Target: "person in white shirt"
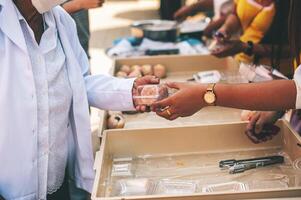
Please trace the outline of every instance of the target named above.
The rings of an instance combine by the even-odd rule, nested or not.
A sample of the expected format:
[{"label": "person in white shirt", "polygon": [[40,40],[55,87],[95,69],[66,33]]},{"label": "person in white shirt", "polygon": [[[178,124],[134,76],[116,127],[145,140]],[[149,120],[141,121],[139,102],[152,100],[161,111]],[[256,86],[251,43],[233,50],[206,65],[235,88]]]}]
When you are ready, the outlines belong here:
[{"label": "person in white shirt", "polygon": [[[0,196],[9,200],[59,199],[53,196],[62,190],[65,182],[71,180],[75,182],[76,187],[91,193],[94,178],[93,165],[93,157],[89,117],[89,105],[102,109],[113,110],[135,110],[135,103],[131,95],[136,92],[136,87],[145,84],[155,84],[160,81],[153,76],[135,79],[119,79],[109,76],[100,75],[96,76],[88,75],[89,64],[87,56],[81,46],[78,38],[74,21],[59,5],[64,0],[0,0],[0,130]],[[145,111],[145,106],[137,106],[136,110]]]},{"label": "person in white shirt", "polygon": [[[289,20],[289,34],[291,53],[293,59],[299,67],[295,70],[294,80],[277,80],[263,83],[241,84],[235,84],[231,85],[223,84],[212,84],[208,85],[200,84],[176,83],[169,83],[170,87],[178,89],[179,91],[170,97],[154,104],[152,109],[160,116],[173,121],[179,117],[185,117],[190,116],[206,106],[219,106],[230,107],[249,110],[268,111],[275,111],[291,109],[301,109],[301,61],[300,57],[301,49],[301,24],[300,17],[301,1],[297,0],[291,0]],[[271,120],[271,117],[267,117],[263,115],[257,115],[249,124],[246,131],[247,136],[255,143],[263,142],[273,138],[275,132],[266,133],[256,130],[258,123],[262,128],[262,124],[266,124],[275,122],[275,120]]]}]

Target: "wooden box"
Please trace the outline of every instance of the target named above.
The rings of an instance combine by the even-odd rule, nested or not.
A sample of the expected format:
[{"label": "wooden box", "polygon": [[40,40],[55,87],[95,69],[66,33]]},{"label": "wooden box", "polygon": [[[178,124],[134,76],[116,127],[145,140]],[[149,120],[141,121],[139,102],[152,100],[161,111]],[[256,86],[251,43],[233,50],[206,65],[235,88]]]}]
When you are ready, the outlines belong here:
[{"label": "wooden box", "polygon": [[[92,200],[127,200],[142,199],[165,200],[218,200],[280,198],[286,199],[292,197],[301,199],[301,183],[296,186],[283,189],[276,188],[252,190],[244,192],[214,192],[209,194],[199,193],[188,195],[175,196],[169,195],[140,196],[118,197],[105,197],[105,188],[103,184],[107,178],[112,164],[112,158],[129,157],[133,157],[147,155],[153,155],[155,156],[175,154],[204,153],[204,154],[243,151],[252,154],[253,151],[262,150],[262,149],[269,150],[277,148],[286,153],[293,161],[301,159],[301,141],[300,137],[290,126],[288,122],[280,120],[277,125],[281,129],[279,134],[271,141],[261,144],[254,144],[248,139],[244,133],[246,127],[246,123],[242,122],[218,124],[213,124],[175,128],[142,129],[124,130],[108,130],[104,132],[103,143],[100,150],[97,154],[95,163],[96,175],[92,196]],[[301,178],[301,170],[300,172],[300,180]],[[218,160],[216,162],[218,166]]]}]

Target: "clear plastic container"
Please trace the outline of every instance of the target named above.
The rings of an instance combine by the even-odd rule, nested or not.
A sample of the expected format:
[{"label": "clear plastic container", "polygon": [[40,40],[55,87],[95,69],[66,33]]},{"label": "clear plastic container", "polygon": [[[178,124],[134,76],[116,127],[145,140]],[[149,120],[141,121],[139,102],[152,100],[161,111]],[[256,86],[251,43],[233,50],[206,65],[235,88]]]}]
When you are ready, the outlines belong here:
[{"label": "clear plastic container", "polygon": [[186,194],[192,194],[196,192],[197,185],[195,181],[183,180],[162,180],[158,182],[155,189],[155,194],[166,194],[170,195],[179,194],[177,195]]},{"label": "clear plastic container", "polygon": [[148,195],[152,194],[152,193],[154,189],[154,182],[149,179],[145,178],[142,178],[138,179],[123,179],[116,181],[115,186],[114,184],[113,196],[131,196]]},{"label": "clear plastic container", "polygon": [[137,91],[137,95],[136,93],[133,97],[137,105],[145,105],[149,106],[153,104],[154,102],[167,98],[169,95],[168,87],[166,85],[162,84],[158,85],[148,85],[138,86]]},{"label": "clear plastic container", "polygon": [[213,184],[206,186],[202,188],[202,192],[206,193],[217,192],[239,192],[248,191],[249,189],[248,185],[241,182],[234,181],[232,182],[223,183],[217,184]]},{"label": "clear plastic container", "polygon": [[118,164],[113,164],[112,169],[112,171],[111,176],[114,177],[124,177],[131,176],[133,175],[132,170],[132,164],[130,163],[122,163]]}]

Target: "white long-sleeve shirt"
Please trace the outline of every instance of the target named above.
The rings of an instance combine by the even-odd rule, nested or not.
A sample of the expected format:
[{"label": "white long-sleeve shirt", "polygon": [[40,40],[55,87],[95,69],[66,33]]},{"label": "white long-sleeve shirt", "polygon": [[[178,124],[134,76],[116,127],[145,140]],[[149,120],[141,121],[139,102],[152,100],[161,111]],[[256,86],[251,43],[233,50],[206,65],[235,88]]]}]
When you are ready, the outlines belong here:
[{"label": "white long-sleeve shirt", "polygon": [[45,30],[41,38],[40,45],[36,42],[34,34],[32,30],[24,18],[16,8],[18,14],[21,27],[25,40],[32,65],[33,74],[35,83],[37,101],[38,131],[37,129],[38,141],[38,156],[37,160],[38,174],[39,198],[43,198],[46,192],[49,194],[56,192],[62,185],[64,180],[68,157],[68,150],[69,118],[69,114],[72,102],[72,90],[69,83],[66,62],[66,58],[56,29],[54,17],[52,12],[48,12],[43,15],[45,27]]}]

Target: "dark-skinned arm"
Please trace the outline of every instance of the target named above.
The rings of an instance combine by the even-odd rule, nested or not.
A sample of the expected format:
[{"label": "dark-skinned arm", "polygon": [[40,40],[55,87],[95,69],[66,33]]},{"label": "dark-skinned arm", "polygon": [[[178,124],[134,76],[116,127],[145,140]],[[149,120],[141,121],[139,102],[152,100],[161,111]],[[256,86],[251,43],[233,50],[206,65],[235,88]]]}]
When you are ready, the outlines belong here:
[{"label": "dark-skinned arm", "polygon": [[280,110],[294,109],[296,104],[296,87],[294,81],[290,80],[278,80],[262,83],[258,83],[233,85],[229,85],[217,84],[215,89],[217,97],[217,102],[215,103],[219,106],[229,107],[242,109],[263,111]]},{"label": "dark-skinned arm", "polygon": [[[295,82],[292,80],[278,80],[263,83],[241,84],[217,84],[214,90],[217,98],[216,105],[219,106],[250,110],[266,111],[294,109],[296,105],[296,98],[297,92]],[[152,107],[153,111],[156,111],[158,115],[167,119],[172,120],[176,119],[179,117],[186,117],[194,114],[203,108],[209,106],[204,100],[203,98],[208,86],[207,84],[176,83],[175,83],[169,83],[168,86],[172,88],[178,89],[178,91],[170,97],[159,102],[154,103]],[[168,107],[168,113],[166,110]]]}]

